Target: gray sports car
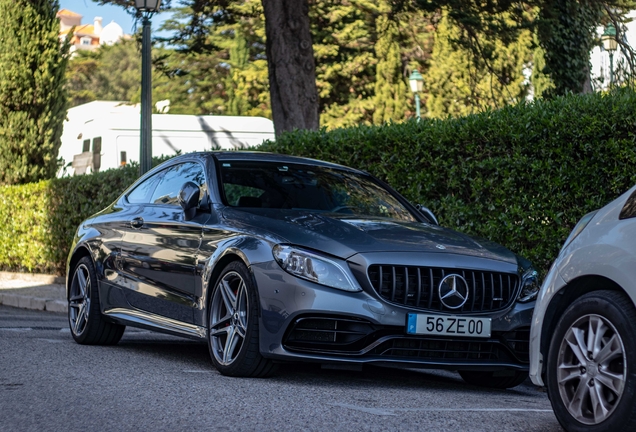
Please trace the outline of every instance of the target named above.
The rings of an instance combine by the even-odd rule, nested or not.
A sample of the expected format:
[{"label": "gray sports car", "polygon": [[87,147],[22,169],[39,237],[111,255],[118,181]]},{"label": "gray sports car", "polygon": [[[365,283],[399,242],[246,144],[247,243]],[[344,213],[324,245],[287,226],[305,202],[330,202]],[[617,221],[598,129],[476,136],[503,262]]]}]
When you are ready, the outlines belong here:
[{"label": "gray sports car", "polygon": [[67,285],[71,334],[79,344],[116,344],[128,325],[207,341],[213,364],[222,374],[234,376],[267,376],[284,361],[313,361],[332,368],[361,368],[364,364],[457,370],[468,383],[495,387],[515,387],[527,377],[529,328],[538,287],[537,275],[528,262],[499,245],[440,227],[432,211],[413,205],[381,181],[364,172],[321,161],[265,153],[221,152],[188,154],[171,159],[140,178],[117,201],[79,226],[68,260]]}]

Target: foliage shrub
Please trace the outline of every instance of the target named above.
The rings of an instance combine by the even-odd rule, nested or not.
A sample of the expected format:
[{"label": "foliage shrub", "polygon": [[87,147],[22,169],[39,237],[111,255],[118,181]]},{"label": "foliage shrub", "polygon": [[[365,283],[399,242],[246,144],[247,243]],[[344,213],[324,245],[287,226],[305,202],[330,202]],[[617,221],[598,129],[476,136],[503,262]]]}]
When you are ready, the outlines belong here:
[{"label": "foliage shrub", "polygon": [[0,269],[10,270],[64,274],[67,256],[76,230],[81,221],[112,203],[138,176],[138,167],[130,166],[122,169],[116,169],[89,175],[59,178],[22,185],[10,186],[0,186]]},{"label": "foliage shrub", "polygon": [[[414,121],[377,127],[365,126],[330,131],[298,131],[284,134],[275,141],[263,144],[258,150],[298,155],[330,161],[365,170],[388,182],[412,202],[425,204],[436,213],[442,225],[498,242],[533,261],[539,270],[545,273],[576,221],[587,212],[605,205],[636,183],[636,93],[628,89],[611,93],[565,97],[525,104],[455,119]],[[95,174],[43,181],[24,185],[0,187],[0,269],[62,274],[75,230],[80,222],[113,202],[137,177],[137,167],[130,166]]]},{"label": "foliage shrub", "polygon": [[636,93],[630,90],[620,90],[609,94],[570,95],[548,101],[541,100],[459,118],[440,120],[425,119],[381,126],[363,126],[347,129],[291,132],[261,146],[260,150],[310,157],[335,162],[367,171],[388,182],[413,203],[421,203],[432,209],[444,226],[493,240],[530,259],[540,271],[546,272],[563,242],[579,218],[588,212],[603,206],[623,193],[636,182]]}]

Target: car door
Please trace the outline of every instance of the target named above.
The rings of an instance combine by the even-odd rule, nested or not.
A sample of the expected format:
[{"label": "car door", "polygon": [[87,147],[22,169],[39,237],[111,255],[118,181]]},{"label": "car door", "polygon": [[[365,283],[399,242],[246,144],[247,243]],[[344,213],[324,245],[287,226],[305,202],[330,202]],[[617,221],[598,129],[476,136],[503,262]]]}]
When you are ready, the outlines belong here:
[{"label": "car door", "polygon": [[195,288],[195,275],[197,256],[202,235],[202,228],[209,217],[209,213],[199,212],[192,220],[186,221],[181,207],[178,202],[178,194],[184,183],[191,181],[200,186],[202,198],[207,192],[204,167],[199,162],[184,162],[167,167],[161,173],[147,203],[137,205],[136,211],[131,211],[129,225],[124,233],[121,246],[121,274],[125,279],[124,290],[128,303],[135,308],[154,314],[188,323],[193,323],[193,309],[196,305]]}]

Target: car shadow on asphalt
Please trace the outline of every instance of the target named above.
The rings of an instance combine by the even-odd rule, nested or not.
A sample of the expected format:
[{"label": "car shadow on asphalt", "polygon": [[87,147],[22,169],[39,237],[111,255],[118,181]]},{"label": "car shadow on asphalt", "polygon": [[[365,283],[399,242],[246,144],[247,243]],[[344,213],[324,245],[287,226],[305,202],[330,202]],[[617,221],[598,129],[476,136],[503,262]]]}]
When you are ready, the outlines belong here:
[{"label": "car shadow on asphalt", "polygon": [[528,386],[524,385],[511,389],[493,389],[475,386],[465,383],[456,372],[442,370],[410,369],[365,365],[361,371],[322,369],[320,365],[310,364],[292,364],[285,366],[284,372],[279,371],[275,377],[279,381],[291,384],[312,386],[341,386],[345,384],[350,388],[362,390],[369,386],[376,388],[381,387],[387,389],[411,389],[415,390],[425,388],[432,390],[436,390],[453,392],[459,390],[463,392],[480,394],[489,393],[495,394],[504,393],[508,395],[527,394]]},{"label": "car shadow on asphalt", "polygon": [[[471,385],[464,382],[457,373],[449,371],[420,369],[406,369],[366,365],[360,370],[349,370],[327,369],[316,363],[286,363],[279,367],[277,372],[267,380],[271,382],[299,386],[322,387],[346,387],[363,390],[367,387],[393,389],[427,389],[453,392],[459,390],[466,393],[485,394],[483,393],[515,395],[527,395],[529,390],[535,392],[539,390],[531,385],[529,381],[518,387],[506,390],[485,388]],[[207,344],[191,340],[148,332],[128,331],[120,343],[113,348],[130,352],[144,353],[182,364],[184,367],[215,371],[210,359]]]}]

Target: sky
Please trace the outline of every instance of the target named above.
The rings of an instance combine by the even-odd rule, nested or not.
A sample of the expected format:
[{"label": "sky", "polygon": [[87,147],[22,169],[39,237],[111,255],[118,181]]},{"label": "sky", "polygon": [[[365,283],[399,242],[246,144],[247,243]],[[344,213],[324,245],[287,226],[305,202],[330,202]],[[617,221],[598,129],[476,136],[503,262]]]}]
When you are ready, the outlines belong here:
[{"label": "sky", "polygon": [[[102,23],[104,26],[113,21],[120,25],[126,34],[133,34],[135,29],[133,17],[126,13],[123,8],[115,6],[106,5],[102,6],[91,0],[60,0],[60,9],[67,9],[82,15],[82,24],[92,24],[95,17],[100,15],[103,19]],[[153,36],[162,21],[168,17],[168,13],[164,13],[154,14],[152,21]]]}]

